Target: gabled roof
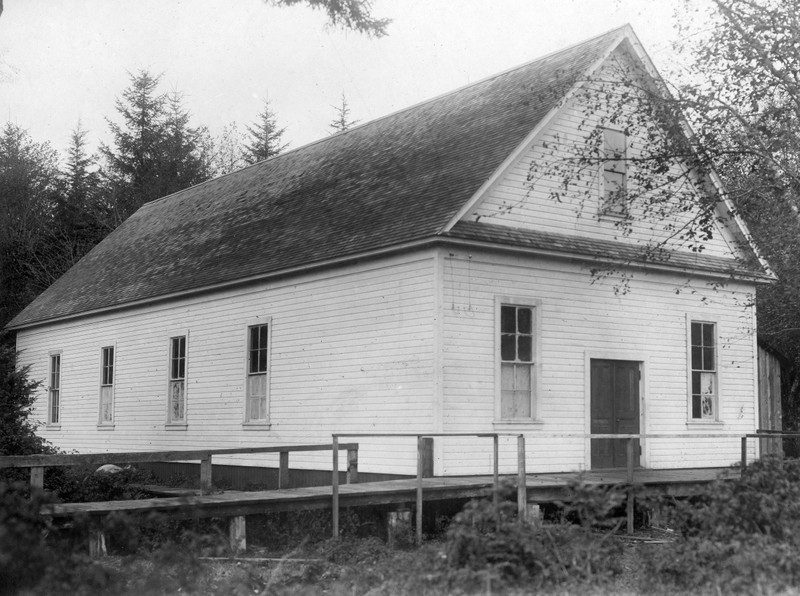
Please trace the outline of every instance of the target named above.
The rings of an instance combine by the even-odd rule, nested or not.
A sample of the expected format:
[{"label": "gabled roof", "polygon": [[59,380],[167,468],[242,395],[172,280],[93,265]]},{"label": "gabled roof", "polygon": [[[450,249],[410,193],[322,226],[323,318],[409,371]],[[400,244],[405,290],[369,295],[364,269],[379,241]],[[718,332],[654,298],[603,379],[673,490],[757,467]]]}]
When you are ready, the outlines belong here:
[{"label": "gabled roof", "polygon": [[581,79],[622,40],[634,35],[626,26],[437,98],[144,205],[9,323],[12,329],[230,285],[449,237],[453,219]]}]

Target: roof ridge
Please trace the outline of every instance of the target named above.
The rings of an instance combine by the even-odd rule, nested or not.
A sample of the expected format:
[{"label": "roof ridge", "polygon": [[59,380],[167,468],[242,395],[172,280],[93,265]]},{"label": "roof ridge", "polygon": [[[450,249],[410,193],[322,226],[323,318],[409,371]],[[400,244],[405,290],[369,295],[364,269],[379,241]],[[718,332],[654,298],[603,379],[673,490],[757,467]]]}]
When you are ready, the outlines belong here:
[{"label": "roof ridge", "polygon": [[269,162],[274,161],[333,139],[364,128],[393,117],[456,94],[468,89],[509,74],[564,53],[571,51],[578,47],[588,44],[599,39],[624,30],[631,30],[631,25],[627,23],[591,37],[509,68],[451,90],[402,108],[339,132],[320,138],[266,159],[199,183],[143,204],[142,208],[167,200],[192,188],[206,184]]}]

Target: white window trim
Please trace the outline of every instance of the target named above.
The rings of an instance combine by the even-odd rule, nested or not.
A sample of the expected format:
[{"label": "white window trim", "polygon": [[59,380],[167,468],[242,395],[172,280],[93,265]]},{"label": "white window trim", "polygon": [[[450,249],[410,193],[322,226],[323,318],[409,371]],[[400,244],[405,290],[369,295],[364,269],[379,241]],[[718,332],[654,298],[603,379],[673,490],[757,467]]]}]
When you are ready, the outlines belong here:
[{"label": "white window trim", "polygon": [[623,130],[601,126],[602,134],[601,144],[599,149],[601,157],[599,161],[598,172],[599,187],[597,213],[598,219],[603,220],[620,221],[625,219],[629,216],[630,210],[630,205],[625,204],[625,213],[616,213],[605,209],[605,176],[606,154],[605,150],[606,144],[606,139],[605,135],[606,131],[612,131],[622,134],[625,138],[625,157],[626,161],[625,174],[625,190],[628,186],[627,159],[630,147],[628,137]]},{"label": "white window trim", "polygon": [[[167,355],[166,360],[167,364],[165,385],[166,387],[166,397],[165,430],[185,430],[188,428],[189,408],[189,362],[190,336],[188,328],[171,334],[167,340]],[[184,420],[176,422],[171,420],[170,407],[171,362],[172,354],[172,340],[183,336],[185,340],[185,348],[184,353],[185,357],[184,380]]]},{"label": "white window trim", "polygon": [[[263,430],[271,428],[271,402],[270,387],[272,379],[272,350],[273,330],[272,317],[265,316],[251,319],[245,322],[242,331],[244,339],[242,352],[243,356],[243,392],[242,425],[244,430]],[[249,420],[247,416],[248,409],[247,392],[249,372],[249,329],[254,326],[267,325],[268,329],[267,338],[266,396],[266,419]]]},{"label": "white window trim", "polygon": [[[117,417],[116,406],[116,388],[118,372],[118,350],[116,342],[109,342],[101,345],[98,351],[98,377],[100,382],[98,385],[98,417],[97,428],[100,430],[113,430],[115,426]],[[102,420],[102,403],[103,359],[103,351],[107,348],[113,348],[113,373],[111,386],[112,388],[112,397],[111,404],[112,418],[111,422]]]},{"label": "white window trim", "polygon": [[[495,296],[494,305],[494,325],[492,331],[494,335],[494,416],[493,426],[497,429],[510,428],[515,430],[522,426],[540,426],[544,423],[541,419],[542,385],[542,366],[541,362],[542,348],[542,299],[528,297],[514,296]],[[501,344],[501,306],[515,306],[528,307],[533,310],[533,339],[532,343],[534,372],[532,386],[531,406],[532,418],[506,419],[501,418],[502,381]]]},{"label": "white window trim", "polygon": [[[725,425],[721,415],[723,402],[722,382],[722,372],[720,366],[720,324],[718,319],[704,314],[686,313],[686,369],[687,399],[686,422],[687,428],[719,427]],[[692,378],[691,325],[693,322],[700,323],[714,323],[715,337],[715,352],[716,386],[717,393],[716,398],[714,419],[698,419],[692,418],[692,399],[693,395]]]},{"label": "white window trim", "polygon": [[[46,408],[46,421],[45,428],[49,430],[60,430],[63,417],[63,369],[64,363],[63,354],[63,350],[54,350],[49,352],[48,357],[48,372],[47,377],[48,383],[47,387]],[[51,395],[52,365],[52,358],[59,355],[59,411],[58,422],[54,423],[51,417],[52,410]]]}]

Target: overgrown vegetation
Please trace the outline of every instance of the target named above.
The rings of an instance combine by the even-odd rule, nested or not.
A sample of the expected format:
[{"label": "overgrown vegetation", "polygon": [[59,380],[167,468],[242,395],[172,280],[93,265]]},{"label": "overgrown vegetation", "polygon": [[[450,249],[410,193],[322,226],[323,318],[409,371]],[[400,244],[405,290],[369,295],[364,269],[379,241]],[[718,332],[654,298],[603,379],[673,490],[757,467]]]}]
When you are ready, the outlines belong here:
[{"label": "overgrown vegetation", "polygon": [[[490,501],[474,501],[455,517],[444,534],[430,537],[421,548],[391,547],[373,534],[377,524],[371,514],[349,511],[342,518],[343,540],[330,541],[329,511],[251,517],[248,522],[251,561],[221,560],[228,550],[221,520],[177,521],[160,516],[135,521],[123,516],[110,516],[104,523],[113,557],[93,561],[85,555],[90,522],[77,518],[69,528],[58,528],[36,514],[44,499],[40,493],[28,499],[26,485],[0,484],[0,584],[9,593],[23,590],[28,594],[74,593],[155,594],[275,594],[318,593],[323,589],[333,594],[441,594],[508,591],[583,585],[605,585],[617,573],[620,546],[607,530],[599,532],[600,518],[576,525],[562,520],[557,523],[517,522],[515,503],[503,499],[497,507]],[[618,501],[616,493],[583,487],[581,511],[607,512],[609,499]],[[106,475],[108,483],[117,484],[123,475]]]},{"label": "overgrown vegetation", "polygon": [[664,593],[680,590],[709,593],[774,593],[800,587],[800,560],[796,554],[800,545],[800,460],[784,460],[770,456],[756,462],[747,468],[741,479],[734,481],[720,481],[710,486],[698,497],[677,504],[671,509],[671,523],[680,537],[667,548],[648,548],[643,556],[644,574],[650,587],[659,586]]},{"label": "overgrown vegetation", "polygon": [[[229,559],[223,520],[177,521],[158,515],[134,521],[123,516],[109,517],[104,524],[112,557],[92,561],[85,553],[89,522],[78,518],[67,528],[58,528],[37,514],[46,497],[39,493],[29,498],[25,484],[0,483],[0,592],[33,594],[246,594],[430,594],[617,593],[622,589],[643,594],[780,593],[800,588],[800,562],[795,555],[800,544],[800,461],[769,457],[751,464],[740,479],[719,481],[691,500],[679,501],[663,498],[653,502],[673,531],[664,533],[674,539],[641,545],[628,541],[621,531],[624,494],[619,488],[598,487],[579,479],[570,485],[570,496],[548,521],[519,522],[510,485],[496,507],[492,500],[470,501],[439,534],[429,535],[422,547],[391,546],[373,534],[380,525],[372,513],[349,511],[342,518],[343,539],[331,541],[328,511],[253,516],[248,519],[249,552],[244,559]],[[98,480],[95,489],[106,497],[134,478],[124,472]],[[620,584],[623,564],[636,567],[639,584]]]}]

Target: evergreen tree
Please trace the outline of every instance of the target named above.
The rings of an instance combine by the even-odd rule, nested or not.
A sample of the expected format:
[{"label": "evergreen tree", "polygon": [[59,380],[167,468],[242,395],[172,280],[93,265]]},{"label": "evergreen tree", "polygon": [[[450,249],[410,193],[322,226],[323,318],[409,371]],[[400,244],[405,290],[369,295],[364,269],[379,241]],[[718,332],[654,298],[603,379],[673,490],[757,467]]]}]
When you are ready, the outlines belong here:
[{"label": "evergreen tree", "polygon": [[359,120],[352,120],[350,116],[350,109],[344,93],[342,93],[340,106],[332,106],[336,111],[336,115],[334,119],[330,124],[330,128],[333,130],[333,134],[345,131],[359,123]]},{"label": "evergreen tree", "polygon": [[96,157],[87,153],[87,131],[82,128],[80,122],[71,133],[66,162],[61,175],[62,190],[55,199],[52,221],[43,235],[43,243],[40,249],[40,265],[42,270],[52,282],[64,273],[107,235],[113,228],[114,223],[104,196],[104,188]]},{"label": "evergreen tree", "polygon": [[372,17],[371,13],[372,3],[368,0],[264,0],[275,6],[292,6],[300,3],[304,3],[311,8],[324,11],[331,25],[345,28],[376,37],[382,37],[386,35],[386,29],[391,20]]},{"label": "evergreen tree", "polygon": [[53,221],[54,208],[57,203],[60,190],[56,153],[48,143],[38,143],[32,140],[27,131],[8,122],[0,134],[0,327],[6,323],[53,280],[47,272],[47,263],[41,263],[41,255],[44,239]]},{"label": "evergreen tree", "polygon": [[145,70],[131,76],[131,84],[116,101],[116,110],[122,118],[122,125],[107,119],[113,138],[113,148],[103,144],[100,150],[105,160],[111,200],[117,222],[123,221],[143,204],[202,181],[207,177],[199,144],[200,131],[188,126],[190,116],[183,107],[180,93],[165,94],[157,92],[161,76],[154,76]]},{"label": "evergreen tree", "polygon": [[55,452],[48,442],[35,434],[37,424],[31,417],[31,411],[35,398],[35,392],[40,383],[29,378],[27,369],[21,369],[16,367],[16,354],[9,342],[0,340],[0,456],[15,455],[25,455]]},{"label": "evergreen tree", "polygon": [[269,100],[265,100],[263,108],[256,123],[246,128],[250,136],[249,143],[245,145],[243,156],[244,161],[249,164],[264,160],[279,154],[289,145],[280,143],[286,128],[278,128],[276,115],[270,106]]},{"label": "evergreen tree", "polygon": [[161,179],[163,187],[162,196],[173,193],[198,183],[208,178],[202,154],[201,137],[204,129],[189,127],[190,115],[183,105],[182,95],[177,92],[167,94],[162,149],[163,153]]}]

